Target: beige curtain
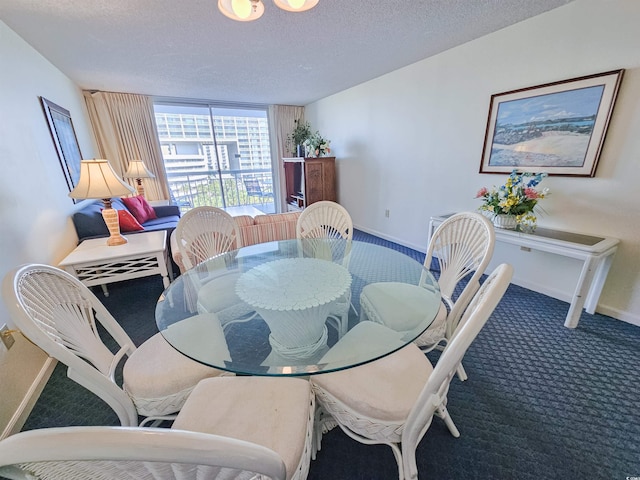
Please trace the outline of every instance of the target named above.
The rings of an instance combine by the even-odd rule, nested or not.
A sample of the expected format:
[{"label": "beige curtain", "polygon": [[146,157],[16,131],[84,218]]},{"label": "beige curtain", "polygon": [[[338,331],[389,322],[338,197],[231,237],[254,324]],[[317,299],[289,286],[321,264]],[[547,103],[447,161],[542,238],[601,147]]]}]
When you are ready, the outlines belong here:
[{"label": "beige curtain", "polygon": [[[121,177],[132,159],[141,159],[148,169],[155,175],[154,179],[147,178],[142,180],[145,188],[145,195],[148,200],[170,200],[170,195],[160,145],[158,139],[152,98],[142,95],[102,92],[83,92],[86,102],[93,131],[101,157],[107,159]],[[135,179],[130,179],[131,184],[135,187]]]},{"label": "beige curtain", "polygon": [[274,181],[274,185],[279,185],[280,193],[280,200],[279,211],[286,211],[286,201],[285,194],[286,190],[284,170],[284,165],[281,158],[292,157],[292,152],[287,149],[287,137],[294,129],[296,120],[304,120],[304,107],[279,105],[271,105],[268,112],[272,135],[275,137],[272,141],[272,157],[277,168],[273,168]]}]

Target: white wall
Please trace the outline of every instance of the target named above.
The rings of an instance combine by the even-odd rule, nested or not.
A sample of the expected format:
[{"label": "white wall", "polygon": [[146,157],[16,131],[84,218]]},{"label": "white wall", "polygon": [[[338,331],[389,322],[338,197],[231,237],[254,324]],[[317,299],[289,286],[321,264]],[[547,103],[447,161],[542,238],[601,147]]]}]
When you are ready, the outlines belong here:
[{"label": "white wall", "polygon": [[[436,214],[477,209],[480,201],[473,199],[479,187],[503,184],[506,175],[478,175],[490,98],[491,94],[622,68],[626,70],[595,178],[549,177],[542,185],[551,188],[552,195],[539,204],[548,213],[539,218],[538,225],[619,238],[621,242],[597,311],[640,325],[640,169],[637,164],[640,157],[640,2],[633,0],[580,0],[306,106],[305,117],[331,141],[332,153],[337,157],[339,201],[351,212],[356,227],[425,251],[429,217]],[[521,252],[499,244],[492,262],[509,261],[516,267],[515,282],[567,301],[571,297],[579,269],[579,262],[547,254]],[[390,209],[390,217],[385,219],[384,210]]]},{"label": "white wall", "polygon": [[[20,264],[34,262],[55,264],[76,246],[77,238],[69,216],[76,207],[67,195],[68,191],[38,96],[42,96],[70,111],[82,153],[88,158],[93,157],[95,151],[83,98],[78,87],[4,24],[0,21],[0,161],[2,166],[0,178],[0,222],[2,229],[0,236],[0,277],[5,277],[7,272]],[[32,398],[25,395],[30,391],[38,392],[38,381],[47,376],[47,356],[18,334],[15,345],[8,351],[0,343],[0,438],[6,429],[19,428],[30,408],[26,403]],[[11,322],[4,304],[0,302],[0,325]]]}]

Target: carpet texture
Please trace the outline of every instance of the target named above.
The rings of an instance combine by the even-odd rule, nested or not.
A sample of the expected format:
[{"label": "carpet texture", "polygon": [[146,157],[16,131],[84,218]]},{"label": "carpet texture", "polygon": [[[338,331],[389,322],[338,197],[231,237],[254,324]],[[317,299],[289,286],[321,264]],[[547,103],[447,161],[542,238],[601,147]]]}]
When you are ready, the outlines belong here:
[{"label": "carpet texture", "polygon": [[[448,408],[462,436],[454,439],[441,420],[436,418],[417,449],[417,462],[421,478],[450,479],[594,479],[621,479],[640,474],[640,328],[602,315],[582,314],[579,327],[573,330],[563,326],[569,304],[511,284],[502,301],[467,353],[463,362],[469,377],[464,383],[455,378],[451,384]],[[66,368],[59,363],[23,429],[73,425],[118,425],[117,418],[107,405],[66,377]],[[337,428],[324,436],[321,450],[311,465],[308,479],[397,479],[397,466],[388,446],[367,446],[354,441]],[[123,282],[109,286],[111,295],[105,298],[96,288],[97,295],[138,345],[157,332],[154,320],[155,303],[164,289],[159,277]],[[353,239],[373,242],[394,248],[422,262],[424,254],[357,231]],[[435,364],[440,353],[432,352],[427,356]]]}]

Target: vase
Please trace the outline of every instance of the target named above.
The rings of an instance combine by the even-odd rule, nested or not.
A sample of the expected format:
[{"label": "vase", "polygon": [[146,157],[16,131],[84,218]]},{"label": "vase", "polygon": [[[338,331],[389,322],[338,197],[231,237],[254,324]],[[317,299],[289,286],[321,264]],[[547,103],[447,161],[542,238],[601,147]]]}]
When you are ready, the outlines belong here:
[{"label": "vase", "polygon": [[496,228],[509,229],[514,230],[517,226],[516,215],[498,214],[493,217],[493,224]]}]

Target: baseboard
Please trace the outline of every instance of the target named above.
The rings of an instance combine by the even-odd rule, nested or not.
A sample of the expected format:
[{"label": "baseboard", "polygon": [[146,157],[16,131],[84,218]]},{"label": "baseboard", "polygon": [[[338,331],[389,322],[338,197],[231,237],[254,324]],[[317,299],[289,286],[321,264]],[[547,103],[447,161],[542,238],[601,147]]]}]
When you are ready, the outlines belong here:
[{"label": "baseboard", "polygon": [[397,244],[426,254],[426,245],[418,245],[407,242],[399,238],[391,236],[376,230],[370,229],[354,224],[354,228],[361,231],[369,234]]},{"label": "baseboard", "polygon": [[[544,285],[528,281],[514,276],[512,283],[522,287],[545,295],[568,303],[571,302],[572,297],[566,293],[555,289],[551,289]],[[599,303],[596,308],[596,312],[640,327],[640,316],[632,313],[620,310],[610,306],[601,304]]]},{"label": "baseboard", "polygon": [[512,279],[511,283],[530,290],[534,291],[559,300],[560,300],[571,304],[572,296],[563,291],[558,290],[550,288],[546,285],[540,284],[523,279],[515,275]]},{"label": "baseboard", "polygon": [[623,311],[620,310],[607,305],[598,304],[596,311],[600,313],[636,326],[640,326],[640,315],[638,315]]},{"label": "baseboard", "polygon": [[49,357],[44,363],[38,374],[17,409],[14,413],[4,430],[0,435],[0,440],[20,431],[24,424],[51,375],[57,363],[55,359]]}]

